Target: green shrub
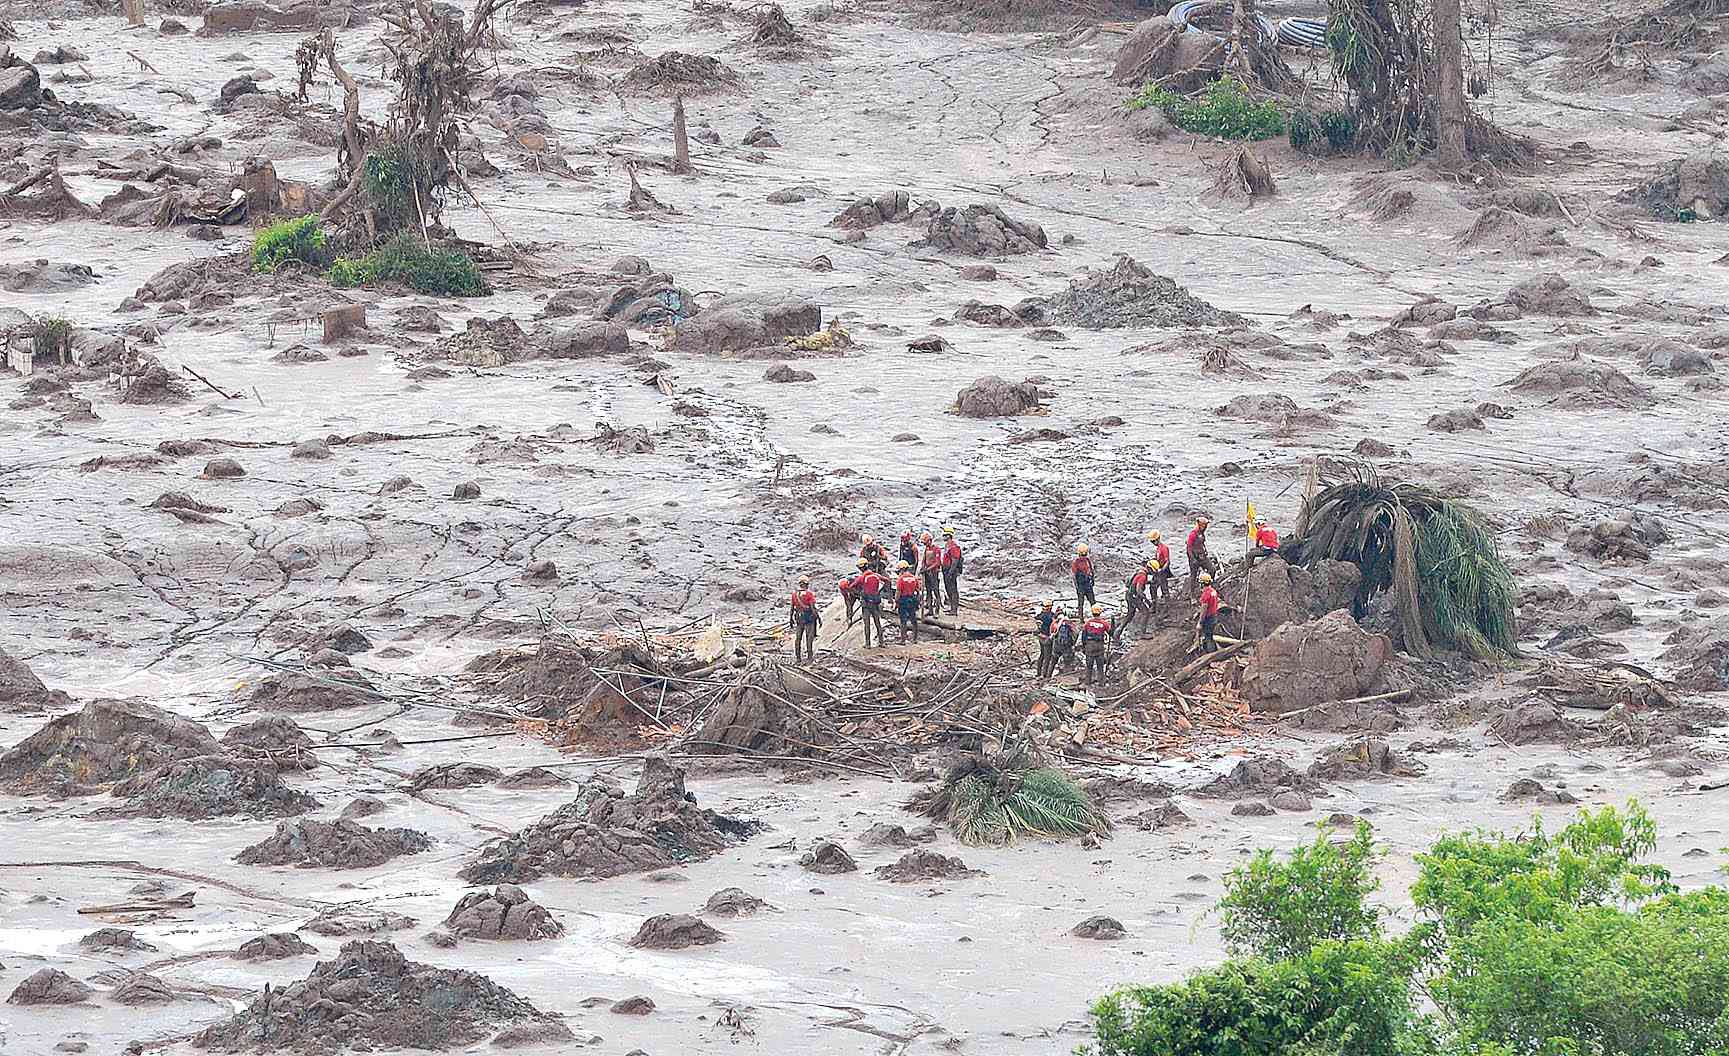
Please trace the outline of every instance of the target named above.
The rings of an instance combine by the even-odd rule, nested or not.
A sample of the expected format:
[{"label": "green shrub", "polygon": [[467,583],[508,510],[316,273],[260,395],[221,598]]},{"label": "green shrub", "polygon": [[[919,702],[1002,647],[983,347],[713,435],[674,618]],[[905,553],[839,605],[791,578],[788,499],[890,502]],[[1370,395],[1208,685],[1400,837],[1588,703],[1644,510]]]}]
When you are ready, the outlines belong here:
[{"label": "green shrub", "polygon": [[1378,932],[1379,914],[1365,899],[1380,886],[1369,870],[1375,856],[1369,825],[1360,821],[1351,841],[1335,846],[1324,831],[1310,844],[1296,848],[1286,862],[1275,861],[1270,850],[1262,849],[1245,865],[1232,870],[1225,879],[1226,894],[1219,904],[1226,948],[1233,953],[1276,958],[1300,956],[1321,941],[1371,938]]},{"label": "green shrub", "polygon": [[331,267],[329,279],[335,286],[346,287],[369,285],[382,281],[400,282],[421,293],[451,296],[480,296],[490,292],[471,259],[460,251],[429,249],[410,235],[403,233],[362,258],[339,258]]},{"label": "green shrub", "polygon": [[1323,155],[1344,153],[1352,149],[1355,144],[1358,128],[1355,116],[1347,111],[1324,111],[1319,113],[1305,109],[1293,111],[1289,117],[1288,138],[1293,147],[1306,153]]},{"label": "green shrub", "polygon": [[1275,103],[1254,101],[1239,81],[1228,77],[1209,83],[1200,99],[1191,99],[1152,84],[1147,85],[1126,104],[1132,110],[1158,107],[1177,127],[1192,133],[1231,140],[1260,140],[1277,136],[1284,131],[1284,114]]},{"label": "green shrub", "polygon": [[1401,1051],[1413,1026],[1408,985],[1400,952],[1388,943],[1360,941],[1320,943],[1298,957],[1283,960],[1239,959],[1197,973],[1177,985],[1126,988],[1102,998],[1093,1008],[1097,1056],[1297,1056],[1393,1056]]},{"label": "green shrub", "polygon": [[323,265],[327,256],[327,243],[317,215],[309,214],[275,223],[259,231],[255,237],[251,255],[253,270],[260,272],[273,272],[290,259],[313,265]]}]

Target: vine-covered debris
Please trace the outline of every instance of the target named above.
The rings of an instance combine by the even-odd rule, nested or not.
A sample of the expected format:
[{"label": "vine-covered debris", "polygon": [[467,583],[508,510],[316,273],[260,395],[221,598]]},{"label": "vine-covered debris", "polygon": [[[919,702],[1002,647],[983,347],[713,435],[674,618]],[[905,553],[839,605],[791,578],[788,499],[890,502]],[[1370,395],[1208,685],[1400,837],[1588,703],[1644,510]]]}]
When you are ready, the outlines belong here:
[{"label": "vine-covered debris", "polygon": [[636,790],[632,795],[601,779],[590,779],[579,786],[576,798],[517,834],[488,843],[477,860],[458,874],[469,883],[527,882],[546,875],[602,878],[657,870],[710,857],[761,830],[759,824],[700,809],[684,786],[684,773],[660,757],[648,758]]},{"label": "vine-covered debris", "polygon": [[1068,289],[1048,299],[1045,310],[1053,322],[1092,329],[1223,326],[1243,327],[1247,323],[1241,316],[1221,310],[1194,295],[1171,278],[1157,274],[1128,256],[1120,256],[1109,268],[1087,273],[1071,282]]},{"label": "vine-covered debris", "polygon": [[318,963],[306,979],[266,992],[239,1013],[200,1032],[193,1041],[197,1048],[224,1053],[281,1049],[308,1052],[420,1049],[438,1051],[475,1045],[508,1025],[554,1021],[521,997],[478,973],[408,961],[392,943],[377,940],[360,940],[344,944],[336,958]]},{"label": "vine-covered debris", "polygon": [[372,829],[348,820],[339,820],[333,823],[304,819],[280,822],[273,835],[241,851],[235,860],[244,865],[289,865],[343,869],[375,867],[400,856],[423,852],[431,847],[432,841],[422,832],[405,828]]},{"label": "vine-covered debris", "polygon": [[222,747],[202,725],[140,700],[95,700],[78,711],[53,719],[0,757],[0,783],[20,793],[92,794],[114,783],[158,769],[180,758],[222,755]]}]

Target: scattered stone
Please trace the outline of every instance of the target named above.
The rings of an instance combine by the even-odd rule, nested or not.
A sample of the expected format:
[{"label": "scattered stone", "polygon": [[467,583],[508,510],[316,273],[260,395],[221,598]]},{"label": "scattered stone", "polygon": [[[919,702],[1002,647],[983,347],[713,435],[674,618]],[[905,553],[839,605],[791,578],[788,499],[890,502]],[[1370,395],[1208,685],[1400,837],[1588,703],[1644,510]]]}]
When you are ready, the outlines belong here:
[{"label": "scattered stone", "polygon": [[57,969],[45,967],[25,978],[12,992],[6,1001],[10,1004],[21,1005],[66,1005],[82,1003],[94,994],[94,989],[86,984]]},{"label": "scattered stone", "polygon": [[760,826],[699,809],[684,787],[684,773],[659,756],[648,759],[636,790],[631,796],[604,780],[590,779],[579,786],[576,799],[513,836],[488,843],[476,861],[460,872],[461,878],[473,884],[531,881],[545,875],[604,878],[668,868],[678,864],[705,859],[759,831]]},{"label": "scattered stone", "polygon": [[158,977],[142,972],[134,972],[113,988],[108,995],[110,1000],[118,1004],[132,1006],[170,1003],[178,999],[170,986]]},{"label": "scattered stone", "polygon": [[633,996],[613,1003],[608,1010],[614,1014],[643,1016],[651,1013],[656,1009],[655,1001],[645,996]]},{"label": "scattered stone", "polygon": [[280,822],[272,836],[241,851],[235,859],[239,864],[350,869],[375,867],[400,856],[424,852],[432,847],[432,841],[423,833],[406,828],[370,829],[347,819],[331,823],[303,819]]},{"label": "scattered stone", "polygon": [[1071,282],[1067,290],[1049,299],[1045,308],[1052,321],[1090,329],[1243,326],[1246,321],[1240,316],[1220,310],[1193,295],[1170,278],[1157,274],[1128,256],[1121,256],[1107,269],[1087,273]]},{"label": "scattered stone", "polygon": [[814,373],[806,370],[796,369],[785,363],[778,363],[765,372],[764,379],[770,382],[779,383],[792,383],[813,382],[817,379]]},{"label": "scattered stone", "polygon": [[1038,409],[1043,395],[1037,384],[1030,380],[1013,385],[1000,377],[992,375],[979,378],[958,393],[955,402],[955,410],[964,417],[985,418],[1023,414]]},{"label": "scattered stone", "polygon": [[696,917],[686,914],[663,914],[648,918],[641,925],[629,943],[632,947],[661,950],[675,950],[724,941],[725,935]]},{"label": "scattered stone", "polygon": [[969,869],[960,858],[946,856],[930,850],[919,849],[910,851],[893,864],[881,866],[874,870],[875,875],[880,879],[903,883],[949,879],[962,879],[986,875],[982,870]]},{"label": "scattered stone", "polygon": [[833,841],[824,840],[818,842],[811,850],[801,857],[800,864],[806,870],[815,873],[829,875],[851,872],[858,870],[856,862],[845,849]]},{"label": "scattered stone", "polygon": [[1383,777],[1418,777],[1426,771],[1426,766],[1405,753],[1394,750],[1386,741],[1377,738],[1359,737],[1331,747],[1312,763],[1308,770],[1308,776],[1317,780],[1346,781]]},{"label": "scattered stone", "polygon": [[1071,935],[1079,938],[1103,941],[1116,941],[1126,936],[1126,929],[1121,922],[1112,917],[1100,915],[1087,918],[1074,926],[1070,931]]},{"label": "scattered stone", "polygon": [[53,719],[0,757],[0,782],[25,795],[48,790],[64,794],[84,794],[140,774],[157,770],[178,759],[222,755],[221,747],[202,725],[154,706],[136,700],[97,700],[78,711]]},{"label": "scattered stone", "polygon": [[490,892],[478,891],[465,894],[443,923],[453,935],[472,939],[534,941],[554,938],[564,933],[564,927],[543,907],[534,901],[517,885],[500,885]]},{"label": "scattered stone", "polygon": [[702,909],[705,914],[729,918],[753,916],[760,912],[776,910],[774,906],[759,897],[752,895],[737,887],[730,887],[718,891],[711,895]]},{"label": "scattered stone", "polygon": [[245,961],[273,961],[297,956],[316,955],[319,951],[294,932],[266,934],[246,941],[232,955],[234,959]]},{"label": "scattered stone", "polygon": [[408,786],[409,791],[416,792],[428,789],[462,789],[495,782],[505,776],[499,769],[482,764],[462,762],[458,763],[437,765],[420,770],[411,777]]},{"label": "scattered stone", "polygon": [[519,996],[477,973],[407,961],[396,947],[385,941],[363,940],[345,944],[336,958],[319,962],[305,980],[274,989],[236,1015],[203,1030],[193,1041],[198,1048],[233,1054],[254,1049],[260,1036],[270,1038],[270,1047],[306,1051],[430,1049],[462,1048],[483,1040],[501,1025],[526,1023],[547,1024],[553,1021]]},{"label": "scattered stone", "polygon": [[115,927],[104,927],[81,937],[78,944],[81,949],[90,950],[104,949],[131,952],[156,952],[158,947],[139,939],[133,930]]}]

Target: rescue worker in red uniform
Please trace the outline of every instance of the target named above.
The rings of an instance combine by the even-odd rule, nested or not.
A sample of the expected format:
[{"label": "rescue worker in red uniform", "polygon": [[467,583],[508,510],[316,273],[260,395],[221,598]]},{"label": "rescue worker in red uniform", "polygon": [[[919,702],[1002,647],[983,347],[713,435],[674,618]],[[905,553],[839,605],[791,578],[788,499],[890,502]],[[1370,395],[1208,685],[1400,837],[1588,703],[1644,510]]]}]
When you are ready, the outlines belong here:
[{"label": "rescue worker in red uniform", "polygon": [[1095,577],[1094,566],[1088,545],[1084,543],[1077,545],[1071,565],[1071,569],[1077,601],[1077,611],[1083,615],[1088,611],[1088,606],[1095,604]]},{"label": "rescue worker in red uniform", "polygon": [[921,534],[922,550],[918,566],[923,581],[924,601],[924,610],[926,615],[935,616],[942,606],[941,585],[942,563],[942,550],[934,541],[931,533],[927,531]]},{"label": "rescue worker in red uniform", "polygon": [[1118,628],[1119,637],[1124,629],[1132,629],[1137,619],[1144,615],[1147,629],[1152,629],[1156,612],[1151,585],[1158,573],[1156,562],[1150,559],[1129,577],[1125,584],[1127,593],[1127,617],[1123,626]]},{"label": "rescue worker in red uniform", "polygon": [[1086,665],[1084,683],[1089,686],[1104,680],[1108,661],[1108,642],[1112,635],[1111,623],[1104,618],[1102,607],[1095,604],[1091,610],[1091,616],[1082,626],[1081,643]]},{"label": "rescue worker in red uniform", "polygon": [[860,596],[860,604],[864,627],[864,646],[870,648],[874,626],[876,643],[879,648],[885,645],[881,611],[881,594],[884,584],[883,577],[867,565],[862,574],[855,582]]},{"label": "rescue worker in red uniform", "polygon": [[874,536],[867,534],[863,536],[860,556],[871,570],[876,572],[880,575],[885,574],[888,566],[886,553],[880,543],[875,540]]},{"label": "rescue worker in red uniform", "polygon": [[1157,529],[1148,533],[1148,541],[1154,545],[1152,559],[1158,564],[1158,574],[1150,582],[1151,592],[1156,602],[1169,600],[1174,573],[1171,568],[1170,549],[1162,540],[1162,534]]},{"label": "rescue worker in red uniform", "polygon": [[896,582],[897,606],[901,643],[906,644],[910,633],[912,644],[917,644],[920,596],[922,584],[918,576],[914,573],[910,562],[901,560],[898,567],[899,574]]},{"label": "rescue worker in red uniform", "polygon": [[1039,645],[1039,651],[1037,665],[1037,677],[1043,679],[1054,677],[1056,662],[1055,643],[1056,625],[1058,617],[1054,609],[1054,602],[1047,599],[1035,617],[1035,624]]},{"label": "rescue worker in red uniform", "polygon": [[1210,522],[1207,517],[1198,517],[1194,528],[1188,534],[1186,545],[1186,555],[1188,563],[1188,593],[1191,598],[1197,597],[1199,576],[1204,572],[1210,577],[1219,575],[1219,564],[1211,555],[1207,545],[1206,532]]},{"label": "rescue worker in red uniform", "polygon": [[909,568],[916,568],[918,563],[918,550],[911,531],[904,531],[901,535],[899,545],[899,560],[907,564]]},{"label": "rescue worker in red uniform", "polygon": [[809,576],[801,576],[798,581],[798,587],[792,592],[789,615],[789,626],[795,631],[795,661],[814,659],[817,630],[821,622],[814,593],[809,589],[810,581]]},{"label": "rescue worker in red uniform", "polygon": [[1253,547],[1248,554],[1247,565],[1251,570],[1257,560],[1277,553],[1279,548],[1279,539],[1277,533],[1263,518],[1257,517],[1254,523]]},{"label": "rescue worker in red uniform", "polygon": [[1212,585],[1212,575],[1202,572],[1198,578],[1202,587],[1199,599],[1199,614],[1197,630],[1203,652],[1211,652],[1219,649],[1214,637],[1217,619],[1221,605],[1221,598]]},{"label": "rescue worker in red uniform", "polygon": [[942,558],[942,576],[947,599],[947,609],[950,615],[958,615],[960,603],[959,581],[963,573],[964,563],[964,555],[955,538],[955,530],[950,526],[942,529],[945,540]]},{"label": "rescue worker in red uniform", "polygon": [[867,569],[867,562],[861,557],[857,562],[857,571],[853,574],[842,578],[839,582],[839,592],[845,604],[847,625],[849,628],[854,625],[856,617],[855,612],[859,597],[859,580]]}]

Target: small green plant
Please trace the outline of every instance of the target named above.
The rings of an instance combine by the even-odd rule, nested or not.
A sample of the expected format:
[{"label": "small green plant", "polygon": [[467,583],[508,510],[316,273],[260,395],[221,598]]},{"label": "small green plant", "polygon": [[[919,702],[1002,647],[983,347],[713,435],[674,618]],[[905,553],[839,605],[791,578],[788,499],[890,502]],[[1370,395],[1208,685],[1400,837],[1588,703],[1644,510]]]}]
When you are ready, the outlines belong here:
[{"label": "small green plant", "polygon": [[1375,855],[1369,824],[1359,821],[1352,840],[1336,846],[1324,831],[1310,844],[1297,847],[1285,862],[1275,860],[1271,850],[1261,849],[1247,864],[1232,870],[1225,879],[1226,893],[1220,904],[1225,947],[1234,954],[1283,958],[1301,955],[1322,941],[1370,938],[1378,933],[1379,912],[1365,900],[1380,885],[1369,871]]},{"label": "small green plant", "polygon": [[251,253],[253,270],[259,272],[275,272],[286,262],[294,260],[313,265],[323,264],[327,257],[327,242],[318,215],[310,214],[276,223],[259,231],[255,237]]},{"label": "small green plant", "polygon": [[1284,114],[1274,102],[1254,100],[1240,81],[1227,77],[1210,83],[1199,99],[1191,99],[1150,83],[1128,102],[1131,111],[1157,107],[1179,128],[1197,134],[1230,140],[1263,140],[1284,133],[1285,127]]},{"label": "small green plant", "polygon": [[404,232],[367,255],[357,258],[340,258],[332,264],[329,277],[333,284],[344,288],[369,285],[383,281],[400,282],[421,293],[449,296],[480,296],[491,292],[469,256],[458,251],[429,249]]},{"label": "small green plant", "polygon": [[1354,147],[1357,134],[1357,120],[1351,113],[1344,111],[1327,111],[1317,112],[1305,109],[1293,111],[1289,118],[1288,138],[1293,147],[1306,153],[1324,155],[1345,153]]}]

